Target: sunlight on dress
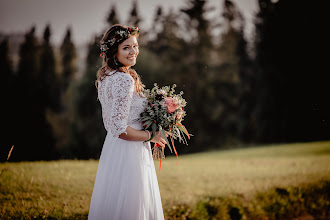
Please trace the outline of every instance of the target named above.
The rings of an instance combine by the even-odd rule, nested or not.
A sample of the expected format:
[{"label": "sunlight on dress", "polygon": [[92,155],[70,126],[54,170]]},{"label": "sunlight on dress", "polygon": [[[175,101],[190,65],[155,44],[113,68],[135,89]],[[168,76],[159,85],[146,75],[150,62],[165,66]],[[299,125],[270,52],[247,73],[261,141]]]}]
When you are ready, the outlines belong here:
[{"label": "sunlight on dress", "polygon": [[120,134],[125,132],[127,125],[135,129],[142,130],[142,124],[138,119],[146,104],[146,99],[138,95],[134,89],[134,79],[128,74],[114,71],[108,73],[108,76],[98,83],[98,97],[102,107],[102,113],[104,125],[107,131],[107,135],[105,139],[100,158],[91,201],[88,219],[93,220],[160,220],[164,219],[163,211],[157,178],[152,155],[150,143],[144,143],[141,141],[128,141],[117,138]]}]

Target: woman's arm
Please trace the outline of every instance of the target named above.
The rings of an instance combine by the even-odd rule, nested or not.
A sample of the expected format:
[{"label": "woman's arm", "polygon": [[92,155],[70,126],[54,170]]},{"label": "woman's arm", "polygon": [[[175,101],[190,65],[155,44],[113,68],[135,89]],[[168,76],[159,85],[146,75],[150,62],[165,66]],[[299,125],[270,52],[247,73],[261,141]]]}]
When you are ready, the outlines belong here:
[{"label": "woman's arm", "polygon": [[[134,89],[134,79],[128,74],[119,72],[115,77],[115,83],[108,94],[112,94],[112,97],[109,95],[109,99],[113,98],[113,102],[112,104],[109,119],[110,117],[110,122],[109,127],[110,131],[114,137],[118,137],[125,140],[132,141],[145,141],[149,139],[149,135],[147,131],[137,130],[127,125],[131,103],[133,95]],[[150,141],[156,143],[157,143],[161,146],[165,146],[166,141],[163,138],[159,132],[156,132],[156,136]]]},{"label": "woman's arm", "polygon": [[[130,141],[145,141],[149,139],[149,136],[148,131],[138,130],[135,129],[129,126],[127,126],[126,133],[123,133],[119,135],[119,138]],[[150,141],[156,143],[157,143],[161,146],[164,147],[166,143],[165,139],[161,136],[160,132],[156,132],[156,136]]]}]

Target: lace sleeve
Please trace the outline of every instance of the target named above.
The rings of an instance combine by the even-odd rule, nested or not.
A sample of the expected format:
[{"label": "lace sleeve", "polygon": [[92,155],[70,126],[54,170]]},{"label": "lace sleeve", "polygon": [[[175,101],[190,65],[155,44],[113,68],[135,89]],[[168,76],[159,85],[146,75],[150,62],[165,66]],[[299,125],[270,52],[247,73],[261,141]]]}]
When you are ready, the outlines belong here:
[{"label": "lace sleeve", "polygon": [[119,73],[116,78],[112,86],[111,95],[113,99],[110,114],[110,124],[109,128],[114,137],[119,137],[119,135],[126,132],[127,125],[129,114],[129,112],[132,100],[134,88],[134,82],[133,78],[129,75],[125,73]]}]

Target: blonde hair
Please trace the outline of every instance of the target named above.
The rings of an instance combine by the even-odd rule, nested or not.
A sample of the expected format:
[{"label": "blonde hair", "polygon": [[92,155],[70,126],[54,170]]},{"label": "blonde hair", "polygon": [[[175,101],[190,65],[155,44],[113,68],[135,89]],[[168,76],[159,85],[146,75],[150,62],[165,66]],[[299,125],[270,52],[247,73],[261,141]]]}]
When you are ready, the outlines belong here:
[{"label": "blonde hair", "polygon": [[[105,52],[102,53],[103,56],[102,67],[97,71],[96,76],[97,78],[95,84],[97,88],[97,86],[98,82],[103,80],[104,78],[108,76],[107,72],[112,70],[116,70],[116,72],[124,72],[128,74],[134,79],[135,85],[135,90],[138,94],[142,95],[145,86],[141,81],[140,77],[134,69],[124,67],[122,64],[115,60],[115,55],[117,54],[118,50],[118,45],[128,38],[122,38],[121,40],[117,40],[111,45],[107,44],[108,48]],[[102,44],[104,44],[115,37],[116,32],[123,30],[125,31],[130,28],[124,25],[117,24],[115,25],[114,25],[106,31],[105,32],[100,42]],[[138,34],[133,35],[138,38]]]}]

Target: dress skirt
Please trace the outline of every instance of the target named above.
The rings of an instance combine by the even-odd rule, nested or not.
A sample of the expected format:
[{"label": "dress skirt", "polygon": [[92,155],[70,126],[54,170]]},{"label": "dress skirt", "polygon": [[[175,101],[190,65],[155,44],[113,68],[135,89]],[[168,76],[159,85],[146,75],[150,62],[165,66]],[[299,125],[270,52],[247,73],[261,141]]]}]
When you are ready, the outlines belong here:
[{"label": "dress skirt", "polygon": [[92,195],[88,219],[91,220],[162,220],[164,217],[157,177],[152,156],[150,143],[144,143],[141,141],[127,141],[113,136],[108,133],[103,146],[100,158]]}]

